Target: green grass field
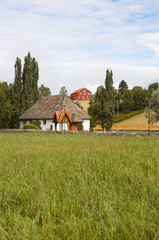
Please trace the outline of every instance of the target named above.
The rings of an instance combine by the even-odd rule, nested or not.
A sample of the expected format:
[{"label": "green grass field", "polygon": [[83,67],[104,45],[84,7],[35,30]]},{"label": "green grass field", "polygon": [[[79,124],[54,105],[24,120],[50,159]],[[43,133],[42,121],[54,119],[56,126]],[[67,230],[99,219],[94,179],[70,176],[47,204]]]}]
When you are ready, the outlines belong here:
[{"label": "green grass field", "polygon": [[159,239],[159,138],[150,138],[107,136],[73,135],[59,135],[52,134],[48,135],[40,134],[8,134],[0,133],[0,239],[30,240],[53,239],[98,239]]}]

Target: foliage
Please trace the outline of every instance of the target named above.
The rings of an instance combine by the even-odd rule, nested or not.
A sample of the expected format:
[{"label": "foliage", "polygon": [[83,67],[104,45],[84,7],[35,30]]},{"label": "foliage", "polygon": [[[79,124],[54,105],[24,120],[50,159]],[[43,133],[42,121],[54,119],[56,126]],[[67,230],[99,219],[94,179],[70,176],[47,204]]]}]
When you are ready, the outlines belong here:
[{"label": "foliage", "polygon": [[39,97],[46,96],[51,96],[51,93],[50,88],[46,87],[42,84],[39,88]]},{"label": "foliage", "polygon": [[122,103],[120,104],[120,108],[123,113],[128,113],[134,110],[134,103],[133,92],[130,90],[125,90],[124,95],[123,93]]},{"label": "foliage", "polygon": [[83,131],[83,124],[81,123],[77,123],[78,132],[79,131]]},{"label": "foliage", "polygon": [[156,115],[150,108],[149,110],[147,106],[145,109],[145,117],[150,120],[151,126],[153,126],[153,124],[157,122]]},{"label": "foliage", "polygon": [[139,110],[144,109],[147,105],[147,100],[149,97],[149,95],[148,90],[141,88],[143,87],[137,87],[137,86],[132,89],[132,90],[134,102],[134,110]]},{"label": "foliage", "polygon": [[20,116],[22,113],[22,91],[23,87],[22,82],[22,72],[21,59],[20,59],[17,57],[15,65],[14,64],[15,70],[15,74],[13,88],[13,102],[15,110],[18,116]]},{"label": "foliage", "polygon": [[67,96],[68,92],[65,86],[62,86],[60,89],[60,95],[62,95]]},{"label": "foliage", "polygon": [[29,124],[32,124],[37,126],[39,130],[40,128],[41,130],[41,121],[39,120],[31,120]]},{"label": "foliage", "polygon": [[159,121],[159,89],[158,89],[154,91],[153,92],[150,99],[150,107],[154,113],[155,115],[156,121]]},{"label": "foliage", "polygon": [[11,104],[9,99],[7,97],[7,91],[6,84],[2,83],[0,83],[0,128],[9,128],[9,125],[11,118],[13,110],[13,108]]},{"label": "foliage", "polygon": [[23,129],[32,129],[39,130],[39,127],[38,126],[31,123],[29,124],[24,124],[22,128]]},{"label": "foliage", "polygon": [[121,93],[123,95],[125,91],[126,89],[127,91],[128,87],[127,83],[123,80],[119,83],[118,92]]},{"label": "foliage", "polygon": [[145,111],[143,110],[136,110],[138,111],[133,111],[129,113],[125,114],[122,113],[118,114],[114,114],[113,121],[115,123],[122,121],[123,121],[137,115],[142,113]]},{"label": "foliage", "polygon": [[107,68],[106,73],[105,86],[106,87],[102,89],[102,93],[101,110],[101,116],[102,128],[108,130],[110,130],[112,126],[113,121],[114,103],[115,93],[114,95],[113,80],[113,75],[112,70],[108,70]]},{"label": "foliage", "polygon": [[102,100],[102,96],[103,86],[99,86],[96,91],[95,96],[95,102],[101,102]]},{"label": "foliage", "polygon": [[28,53],[28,54],[24,59],[24,63],[22,75],[22,106],[23,112],[33,105],[39,98],[38,82],[39,78],[39,71],[38,64],[35,58],[32,58],[30,53]]},{"label": "foliage", "polygon": [[148,87],[148,91],[150,96],[151,96],[153,91],[157,90],[159,86],[158,82],[157,82],[150,84]]},{"label": "foliage", "polygon": [[14,239],[18,240],[25,239],[136,239],[142,239],[146,240],[159,238],[158,228],[159,224],[158,211],[158,192],[159,186],[158,175],[159,163],[158,159],[159,151],[159,138],[118,137],[114,136],[101,136],[48,134],[49,135],[26,133],[28,134],[6,134],[0,133],[0,157],[1,161],[0,176],[1,181],[0,188],[0,197],[1,202],[0,207],[0,239]]}]

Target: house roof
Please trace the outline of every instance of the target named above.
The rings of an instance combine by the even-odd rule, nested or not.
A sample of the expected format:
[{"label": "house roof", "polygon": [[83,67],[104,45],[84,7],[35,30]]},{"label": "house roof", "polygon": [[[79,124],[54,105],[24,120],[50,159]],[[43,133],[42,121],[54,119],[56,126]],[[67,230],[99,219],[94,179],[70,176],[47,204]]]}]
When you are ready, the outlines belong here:
[{"label": "house roof", "polygon": [[71,93],[71,95],[79,92],[85,88],[81,88]]},{"label": "house roof", "polygon": [[84,89],[85,89],[90,92],[92,92],[85,88],[81,88],[71,93],[71,95],[72,95],[81,91]]},{"label": "house roof", "polygon": [[76,114],[72,114],[71,118],[72,120],[72,122],[76,123],[80,123],[84,121]]},{"label": "house roof", "polygon": [[61,121],[62,123],[62,121],[65,116],[65,114],[71,123],[72,123],[72,120],[68,111],[65,111],[63,107],[62,107],[60,111],[55,111],[55,113],[53,121],[55,120],[55,116],[56,117],[56,121],[60,123]]},{"label": "house roof", "polygon": [[53,96],[49,96],[43,97],[41,98],[20,116],[19,119],[26,119],[30,120],[35,119],[53,119],[56,111],[60,111],[63,106],[66,112],[67,111],[68,111],[72,119],[73,114],[77,115],[80,119],[84,120],[91,119],[91,118],[88,114],[72,101],[69,97],[61,95],[55,95]]}]

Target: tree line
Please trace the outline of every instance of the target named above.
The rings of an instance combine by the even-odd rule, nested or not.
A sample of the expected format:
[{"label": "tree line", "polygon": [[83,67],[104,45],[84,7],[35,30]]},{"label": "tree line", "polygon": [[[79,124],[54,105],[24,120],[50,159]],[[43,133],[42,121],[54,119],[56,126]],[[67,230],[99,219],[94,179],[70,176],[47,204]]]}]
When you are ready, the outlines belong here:
[{"label": "tree line", "polygon": [[17,57],[14,67],[15,71],[14,82],[10,84],[6,82],[0,82],[0,128],[18,128],[19,126],[19,116],[26,110],[34,104],[40,97],[45,96],[50,96],[51,92],[49,88],[42,85],[38,87],[39,74],[39,70],[38,63],[35,58],[32,58],[30,52],[28,52],[28,54],[24,59],[24,63],[22,68],[22,63],[20,58]]},{"label": "tree line", "polygon": [[148,102],[150,101],[151,109],[153,109],[153,115],[156,121],[158,121],[157,108],[159,109],[159,105],[154,109],[154,104],[156,107],[156,102],[154,102],[158,100],[152,100],[157,98],[155,94],[159,86],[157,82],[149,85],[148,89],[144,89],[140,86],[136,86],[131,89],[128,88],[128,84],[123,79],[119,84],[118,90],[113,87],[113,74],[112,70],[106,69],[106,76],[104,86],[99,86],[96,91],[94,99],[90,99],[90,104],[88,110],[88,112],[92,118],[91,123],[91,127],[94,127],[97,123],[101,124],[103,129],[110,130],[112,126],[114,114],[118,114],[120,113],[125,114],[129,113],[133,111],[144,110],[148,106]]}]

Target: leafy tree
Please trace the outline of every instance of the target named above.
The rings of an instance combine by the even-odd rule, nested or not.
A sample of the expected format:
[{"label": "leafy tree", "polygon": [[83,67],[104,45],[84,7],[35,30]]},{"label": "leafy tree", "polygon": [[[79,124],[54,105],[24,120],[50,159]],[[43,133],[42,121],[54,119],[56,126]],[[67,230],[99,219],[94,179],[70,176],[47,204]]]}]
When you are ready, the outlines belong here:
[{"label": "leafy tree", "polygon": [[118,92],[121,93],[123,95],[125,91],[126,89],[127,91],[128,87],[127,83],[123,80],[119,83]]},{"label": "leafy tree", "polygon": [[124,95],[123,93],[122,104],[121,102],[120,107],[123,113],[128,113],[134,110],[134,103],[133,92],[130,90],[125,90]]},{"label": "leafy tree", "polygon": [[110,130],[112,126],[113,121],[114,103],[114,99],[115,95],[114,94],[113,79],[113,75],[112,70],[108,70],[107,68],[106,73],[105,86],[106,87],[102,89],[102,93],[101,110],[101,114],[102,128],[108,130]]},{"label": "leafy tree", "polygon": [[50,88],[46,87],[42,84],[39,88],[39,97],[46,96],[51,96],[51,93]]},{"label": "leafy tree", "polygon": [[65,86],[62,86],[60,89],[60,95],[64,95],[67,96],[68,92]]},{"label": "leafy tree", "polygon": [[96,91],[95,96],[95,101],[97,102],[101,102],[102,100],[102,96],[103,86],[99,86]]},{"label": "leafy tree", "polygon": [[156,121],[159,121],[159,89],[155,90],[154,90],[150,99],[150,107],[152,110],[154,112]]},{"label": "leafy tree", "polygon": [[157,82],[150,84],[148,88],[148,91],[151,97],[153,91],[157,90],[159,86],[158,82]]},{"label": "leafy tree", "polygon": [[148,90],[144,89],[141,87],[135,86],[137,87],[135,87],[132,89],[134,102],[134,109],[132,110],[139,110],[144,109],[147,105],[147,100],[149,96]]},{"label": "leafy tree", "polygon": [[5,92],[6,90],[4,86],[6,85],[2,83],[0,83],[0,128],[8,128],[12,113],[12,106],[9,100],[8,98],[7,100],[7,96]]}]

